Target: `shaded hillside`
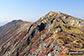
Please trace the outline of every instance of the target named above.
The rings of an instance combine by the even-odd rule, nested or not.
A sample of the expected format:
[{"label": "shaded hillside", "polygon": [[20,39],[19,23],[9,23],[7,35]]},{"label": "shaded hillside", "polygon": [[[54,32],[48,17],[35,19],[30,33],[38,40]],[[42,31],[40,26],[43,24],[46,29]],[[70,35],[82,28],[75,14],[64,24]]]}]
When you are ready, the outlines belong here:
[{"label": "shaded hillside", "polygon": [[[13,24],[16,25],[18,25],[18,27],[12,26],[14,25],[9,25],[8,29],[7,26],[3,26],[7,28],[1,28],[3,29],[7,29],[5,30],[0,31],[3,33],[0,33],[1,35],[0,34],[1,38],[0,36],[1,39],[5,39],[6,40],[2,40],[2,44],[0,46],[0,56],[73,56],[68,54],[68,53],[72,51],[84,51],[84,20],[79,19],[72,16],[66,14],[53,12],[52,11],[50,12],[44,16],[42,17],[37,21],[33,23],[28,23],[22,22],[22,21],[17,24]],[[14,29],[12,32],[13,27]],[[82,56],[84,56],[83,53]]]},{"label": "shaded hillside", "polygon": [[13,21],[1,27],[0,28],[0,44],[4,42],[8,39],[14,36],[20,32],[26,30],[26,27],[28,27],[28,24],[32,24],[30,23],[28,23],[21,20],[13,20]]}]

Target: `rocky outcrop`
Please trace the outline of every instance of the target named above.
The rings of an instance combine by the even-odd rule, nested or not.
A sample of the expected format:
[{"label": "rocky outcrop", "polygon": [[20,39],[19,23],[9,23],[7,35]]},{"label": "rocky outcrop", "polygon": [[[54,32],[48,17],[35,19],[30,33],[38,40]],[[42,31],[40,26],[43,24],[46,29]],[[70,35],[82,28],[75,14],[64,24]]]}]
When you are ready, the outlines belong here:
[{"label": "rocky outcrop", "polygon": [[[0,33],[1,34],[0,38],[3,39],[6,39],[3,41],[2,42],[0,46],[0,56],[61,56],[65,55],[63,56],[68,56],[69,51],[84,51],[84,28],[83,30],[84,26],[84,21],[80,19],[74,17],[66,14],[53,12],[52,11],[50,12],[44,16],[42,17],[37,21],[33,23],[24,22],[22,21],[18,22],[18,25],[16,22],[14,25],[18,26],[17,25],[19,26],[15,28],[15,26],[14,27],[12,23],[10,26],[10,23],[6,25],[1,28],[4,29],[4,27],[8,27],[6,26],[9,25],[9,27],[5,29],[9,29],[10,30],[1,31],[2,33]],[[3,35],[2,34],[3,32],[6,34]],[[16,30],[11,30],[14,28]],[[12,21],[15,22],[17,21]],[[3,36],[3,38],[1,37]],[[5,38],[4,36],[5,35]]]}]

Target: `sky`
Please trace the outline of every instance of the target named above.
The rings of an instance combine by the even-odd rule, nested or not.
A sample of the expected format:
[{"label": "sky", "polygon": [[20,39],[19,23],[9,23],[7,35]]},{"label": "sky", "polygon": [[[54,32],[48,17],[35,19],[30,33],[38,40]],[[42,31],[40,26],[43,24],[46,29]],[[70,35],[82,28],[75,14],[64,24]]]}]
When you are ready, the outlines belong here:
[{"label": "sky", "polygon": [[84,0],[0,0],[0,26],[1,26],[13,20],[17,20],[20,19],[26,21],[34,22],[38,20],[38,19],[46,14],[51,11],[59,12],[60,10],[60,12],[68,14],[73,16],[76,17],[83,19],[84,19]]}]

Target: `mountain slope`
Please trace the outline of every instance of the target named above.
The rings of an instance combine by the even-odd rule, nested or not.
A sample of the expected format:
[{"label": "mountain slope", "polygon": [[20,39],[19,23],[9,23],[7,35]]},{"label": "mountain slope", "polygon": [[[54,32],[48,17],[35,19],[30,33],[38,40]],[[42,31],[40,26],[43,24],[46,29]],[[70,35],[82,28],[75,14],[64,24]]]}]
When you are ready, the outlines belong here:
[{"label": "mountain slope", "polygon": [[[7,40],[6,41],[4,41],[4,43],[1,44],[1,46],[0,46],[0,56],[70,56],[70,55],[67,54],[72,51],[84,51],[84,20],[79,19],[69,15],[71,15],[63,14],[63,13],[56,13],[56,12],[53,12],[52,11],[50,12],[44,16],[40,18],[39,20],[34,23],[27,23],[26,27],[23,23],[21,25],[22,26],[21,28],[19,28],[17,30],[16,29],[14,30],[15,31],[15,33],[13,34],[13,31],[11,32],[11,34],[13,34],[13,35],[11,35],[11,37],[10,38],[8,38],[9,35],[10,35],[10,33],[8,33],[8,35],[6,35],[7,30],[6,32],[4,31],[5,32],[5,35],[7,37]],[[16,33],[16,31],[19,33]],[[14,34],[16,34],[15,36]],[[19,31],[21,31],[19,32]],[[10,38],[12,38],[10,39]],[[17,25],[17,24],[16,24]],[[11,26],[12,27],[12,26]],[[23,27],[23,28],[22,27]],[[2,28],[3,29],[3,28]],[[10,29],[11,30],[11,29]],[[9,30],[8,30],[9,31]],[[16,31],[15,31],[16,30]],[[0,37],[1,38],[1,37]],[[4,37],[5,38],[5,37]],[[72,56],[72,55],[71,56]]]},{"label": "mountain slope", "polygon": [[[19,34],[17,33],[24,30],[21,30],[25,28],[26,28],[29,23],[25,22],[21,20],[15,20],[5,25],[0,28],[0,43],[6,42],[5,41],[9,38],[15,36],[16,33]],[[22,26],[23,26],[23,27],[22,28]],[[27,29],[25,29],[25,30],[26,30]]]}]

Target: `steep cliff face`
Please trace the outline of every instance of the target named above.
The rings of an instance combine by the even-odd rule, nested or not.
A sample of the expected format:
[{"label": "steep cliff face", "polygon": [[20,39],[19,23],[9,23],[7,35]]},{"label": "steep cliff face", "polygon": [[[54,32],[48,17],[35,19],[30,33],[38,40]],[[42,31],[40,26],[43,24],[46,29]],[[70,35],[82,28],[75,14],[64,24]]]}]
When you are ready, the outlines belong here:
[{"label": "steep cliff face", "polygon": [[[50,12],[44,16],[40,18],[37,22],[31,23],[24,22],[19,23],[20,25],[20,26],[16,28],[18,29],[16,29],[12,31],[12,29],[15,27],[12,25],[10,25],[10,27],[6,28],[10,30],[5,30],[3,35],[3,32],[2,31],[4,30],[0,31],[2,32],[0,36],[1,39],[6,39],[4,40],[3,40],[0,46],[0,56],[61,56],[65,55],[63,56],[68,56],[68,53],[71,51],[84,51],[84,28],[83,30],[84,26],[84,21],[80,19],[76,18],[66,14],[53,12],[52,11]],[[16,25],[18,25],[17,23]],[[3,29],[5,28],[1,28]]]}]

